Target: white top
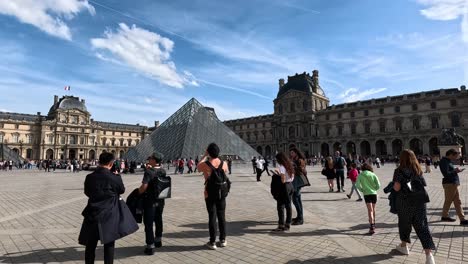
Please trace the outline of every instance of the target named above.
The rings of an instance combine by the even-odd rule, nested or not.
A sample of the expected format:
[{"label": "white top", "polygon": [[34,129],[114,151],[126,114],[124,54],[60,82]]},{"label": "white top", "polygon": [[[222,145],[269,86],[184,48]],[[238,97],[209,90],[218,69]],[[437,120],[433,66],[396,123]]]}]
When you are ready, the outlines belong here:
[{"label": "white top", "polygon": [[285,182],[292,182],[294,179],[294,175],[289,175],[286,170],[284,166],[283,165],[279,165],[279,169],[278,170],[280,173],[285,175]]},{"label": "white top", "polygon": [[256,167],[261,170],[263,170],[263,164],[266,162],[262,159],[258,159],[256,162]]}]

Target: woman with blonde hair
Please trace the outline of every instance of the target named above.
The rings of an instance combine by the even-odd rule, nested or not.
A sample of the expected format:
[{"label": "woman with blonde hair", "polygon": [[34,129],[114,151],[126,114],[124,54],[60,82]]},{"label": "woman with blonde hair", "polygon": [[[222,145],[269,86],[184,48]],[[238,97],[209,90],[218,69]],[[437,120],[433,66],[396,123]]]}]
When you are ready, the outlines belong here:
[{"label": "woman with blonde hair", "polygon": [[325,161],[325,165],[322,171],[322,175],[326,176],[327,178],[329,190],[329,192],[333,192],[334,190],[334,180],[336,177],[336,172],[334,168],[334,161],[332,157],[330,156],[328,157],[327,157]]},{"label": "woman with blonde hair", "polygon": [[409,255],[409,250],[407,244],[411,243],[410,234],[413,227],[423,247],[426,254],[426,264],[431,264],[435,263],[432,253],[435,247],[429,228],[427,218],[426,205],[429,201],[429,197],[425,189],[426,183],[424,178],[422,169],[418,161],[416,156],[412,150],[404,149],[400,155],[400,164],[394,173],[394,189],[397,193],[397,198],[396,202],[398,215],[398,224],[401,244],[397,245],[396,249],[403,254]]}]

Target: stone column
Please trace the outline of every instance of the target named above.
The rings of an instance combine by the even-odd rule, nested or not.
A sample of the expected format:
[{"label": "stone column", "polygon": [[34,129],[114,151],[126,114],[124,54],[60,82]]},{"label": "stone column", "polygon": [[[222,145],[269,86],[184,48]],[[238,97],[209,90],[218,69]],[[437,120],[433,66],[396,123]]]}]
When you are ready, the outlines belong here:
[{"label": "stone column", "polygon": [[371,157],[372,155],[376,155],[376,147],[375,143],[376,145],[376,140],[369,140],[371,153]]},{"label": "stone column", "polygon": [[423,138],[421,138],[422,143],[423,147],[423,152],[424,156],[426,154],[430,155],[429,139],[430,138],[425,137]]}]

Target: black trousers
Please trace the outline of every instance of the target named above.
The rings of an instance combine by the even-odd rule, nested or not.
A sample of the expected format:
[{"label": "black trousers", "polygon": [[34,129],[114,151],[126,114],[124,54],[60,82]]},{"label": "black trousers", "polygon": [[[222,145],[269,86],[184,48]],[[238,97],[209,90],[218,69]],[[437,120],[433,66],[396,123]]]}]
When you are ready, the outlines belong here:
[{"label": "black trousers", "polygon": [[[292,221],[292,208],[291,204],[292,198],[293,188],[291,183],[286,183],[285,186],[286,195],[283,197],[277,200],[278,223],[279,226],[290,226],[290,225]],[[285,217],[285,210],[286,212],[286,220]]]},{"label": "black trousers", "polygon": [[[94,229],[93,233],[95,234],[92,239],[88,240],[88,243],[86,244],[85,251],[85,263],[88,264],[93,264],[95,260],[95,252],[99,239],[99,230],[97,224],[92,228]],[[104,244],[104,264],[113,264],[114,257],[115,241]]]},{"label": "black trousers", "polygon": [[426,205],[424,204],[416,206],[410,206],[403,201],[399,196],[397,199],[398,221],[400,240],[406,242],[411,243],[410,235],[413,227],[424,249],[431,249],[435,250],[435,245],[433,241],[432,236],[429,229],[427,218]]},{"label": "black trousers", "polygon": [[216,221],[218,221],[219,233],[219,240],[223,242],[226,238],[226,225],[225,214],[226,202],[225,198],[218,200],[213,200],[209,198],[205,200],[208,213],[209,217],[209,225],[210,243],[215,243],[217,230]]},{"label": "black trousers", "polygon": [[270,176],[271,176],[268,169],[268,166],[264,165],[264,168],[262,172],[266,171],[269,177]]},{"label": "black trousers", "polygon": [[338,190],[344,189],[344,180],[345,180],[344,175],[344,173],[345,175],[344,170],[336,170],[336,176],[337,186]]},{"label": "black trousers", "polygon": [[257,181],[260,181],[261,176],[263,172],[261,169],[256,168],[257,177]]},{"label": "black trousers", "polygon": [[[153,245],[155,242],[155,236],[159,241],[162,237],[163,229],[163,211],[165,203],[162,199],[155,203],[150,202],[144,205],[144,212],[143,219],[145,227],[145,240],[147,245]],[[156,229],[153,229],[153,224],[155,224]]]}]

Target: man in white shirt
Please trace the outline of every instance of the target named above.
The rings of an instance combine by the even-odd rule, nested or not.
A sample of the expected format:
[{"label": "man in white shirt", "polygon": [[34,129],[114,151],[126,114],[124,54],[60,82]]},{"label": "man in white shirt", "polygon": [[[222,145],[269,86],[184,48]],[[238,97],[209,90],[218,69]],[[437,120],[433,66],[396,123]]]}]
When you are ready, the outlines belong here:
[{"label": "man in white shirt", "polygon": [[265,160],[260,156],[259,156],[256,162],[257,182],[261,181],[260,178],[262,174],[264,166]]}]

